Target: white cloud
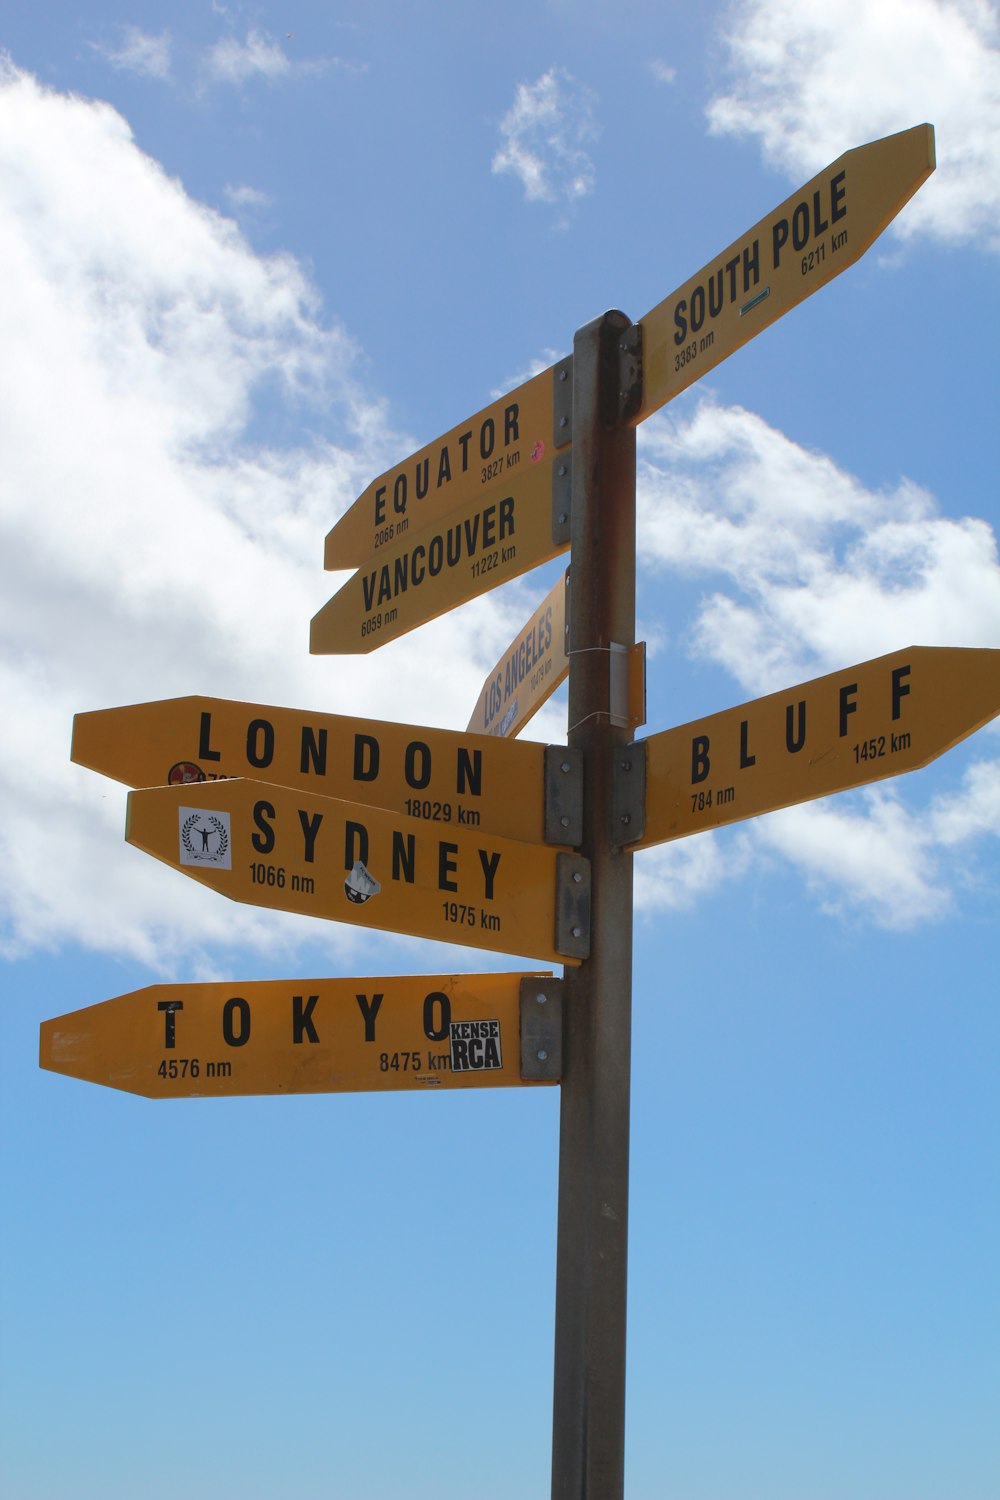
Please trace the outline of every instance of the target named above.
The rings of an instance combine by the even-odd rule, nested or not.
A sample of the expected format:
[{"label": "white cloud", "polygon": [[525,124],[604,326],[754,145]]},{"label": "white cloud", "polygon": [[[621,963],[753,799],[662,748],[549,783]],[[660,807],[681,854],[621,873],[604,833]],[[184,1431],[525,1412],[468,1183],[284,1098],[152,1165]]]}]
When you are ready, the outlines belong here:
[{"label": "white cloud", "polygon": [[793,176],[807,178],[848,148],[928,120],[936,126],[938,169],[892,229],[903,237],[924,231],[951,243],[977,238],[1000,250],[1000,24],[996,7],[987,0],[842,0],[835,6],[824,0],[740,0],[727,14],[726,35],[732,78],[728,91],[712,100],[707,113],[713,132],[758,136],[766,158]]},{"label": "white cloud", "polygon": [[681,839],[650,850],[638,851],[634,868],[635,907],[639,913],[649,916],[662,909],[677,911],[689,910],[727,883],[746,874],[751,862],[750,844],[745,834],[720,840],[710,831],[693,838]]},{"label": "white cloud", "polygon": [[666,63],[660,59],[653,59],[650,63],[650,69],[656,81],[664,83],[671,84],[676,81],[677,71],[675,67]]},{"label": "white cloud", "polygon": [[[546,589],[529,582],[484,598],[369,657],[310,658],[307,621],[342,580],[321,571],[324,532],[371,478],[416,444],[389,429],[384,409],[356,384],[350,340],[324,320],[314,291],[292,258],[256,256],[232,223],[198,204],[136,147],[126,122],[110,106],[52,93],[6,63],[0,66],[0,269],[19,294],[0,300],[0,435],[5,459],[0,498],[0,851],[7,877],[0,912],[0,942],[6,952],[71,939],[167,966],[229,943],[274,952],[317,931],[303,919],[237,907],[123,845],[124,789],[69,764],[73,712],[196,692],[419,723],[464,724],[486,673]],[[983,523],[942,519],[931,497],[905,481],[876,496],[822,455],[807,453],[749,413],[703,404],[684,421],[663,414],[641,428],[641,554],[708,584],[692,633],[754,693],[910,643],[995,644],[1000,624],[1000,584],[993,536]],[[747,871],[751,858],[813,859],[809,875],[824,902],[852,909],[866,869],[824,846],[856,837],[841,808],[794,850],[775,832],[690,840],[642,855],[640,906],[689,904]],[[863,814],[871,851],[894,836],[913,869],[892,879],[913,911],[955,880],[963,849],[996,821],[1000,770],[985,761],[959,794],[932,806],[917,837],[902,810]],[[255,411],[266,406],[325,433],[310,446],[269,447],[256,436]],[[531,737],[558,739],[566,708],[543,711]],[[357,947],[353,931],[333,923],[322,929],[332,949]],[[891,920],[889,899],[868,901],[878,920]]]},{"label": "white cloud", "polygon": [[491,391],[491,399],[498,399],[543,371],[551,367],[566,357],[570,351],[558,351],[552,348],[545,348],[540,355],[532,357],[524,368],[505,378],[501,384]]},{"label": "white cloud", "polygon": [[857,808],[835,799],[784,810],[759,821],[753,836],[800,871],[826,911],[839,915],[851,911],[888,928],[906,929],[943,917],[949,909],[949,888],[939,879],[932,838],[922,821],[900,804],[894,795],[879,791],[866,794]]},{"label": "white cloud", "polygon": [[872,493],[825,455],[808,452],[750,412],[702,401],[689,418],[664,413],[640,429],[639,514],[642,559],[709,582],[690,632],[698,653],[723,665],[747,690],[758,694],[911,644],[993,646],[1000,637],[1000,566],[995,535],[983,520],[941,517],[931,496],[904,478],[892,489]]},{"label": "white cloud", "polygon": [[[1000,568],[995,535],[984,521],[940,516],[933,497],[904,479],[892,490],[873,493],[822,454],[809,453],[747,411],[701,401],[689,417],[664,412],[640,428],[639,509],[640,604],[655,575],[667,569],[707,585],[687,632],[690,653],[722,665],[752,697],[913,644],[994,647],[1000,636]],[[885,789],[784,810],[749,824],[743,852],[780,857],[801,871],[824,908],[900,929],[946,914],[972,840],[1000,833],[1000,760],[973,766],[959,792],[916,811]],[[714,852],[670,856],[661,878],[655,865],[644,895],[645,905],[675,908],[729,876]]]},{"label": "white cloud", "polygon": [[940,797],[931,809],[930,824],[935,841],[944,848],[957,848],[978,837],[989,835],[1000,835],[1000,762],[981,762],[972,765],[967,772],[961,792]]},{"label": "white cloud", "polygon": [[[222,902],[123,844],[125,790],[69,763],[71,720],[76,711],[193,693],[424,723],[463,724],[496,653],[496,612],[489,598],[469,606],[461,628],[483,638],[483,660],[454,652],[455,618],[433,624],[366,659],[309,657],[309,619],[342,580],[322,572],[322,537],[369,480],[415,444],[388,429],[383,410],[354,383],[350,340],[322,321],[315,293],[292,258],[256,256],[232,223],[193,201],[134,145],[127,123],[110,106],[48,92],[6,63],[0,67],[0,270],[18,296],[0,299],[0,440],[5,461],[0,496],[0,855],[6,875],[0,911],[0,943],[7,950],[71,939],[169,964],[177,953],[225,941],[271,949],[317,931],[315,924]],[[263,399],[329,435],[307,447],[267,448],[255,436],[255,409]],[[331,923],[321,929],[332,947],[353,943],[351,930]],[[433,665],[447,656],[453,664],[444,682]]]},{"label": "white cloud", "polygon": [[156,35],[145,33],[133,25],[127,25],[123,28],[121,46],[114,48],[95,44],[95,49],[117,69],[163,80],[169,79],[171,68],[171,38],[167,29]]},{"label": "white cloud", "polygon": [[238,211],[242,209],[255,209],[269,206],[272,200],[266,192],[247,185],[231,185],[227,184],[224,189],[226,200]]},{"label": "white cloud", "polygon": [[293,65],[281,45],[266,33],[251,28],[242,42],[233,37],[222,38],[210,49],[206,60],[209,74],[218,81],[236,84],[241,84],[257,74],[271,81],[286,77]]},{"label": "white cloud", "polygon": [[513,104],[499,125],[503,144],[492,160],[493,173],[511,172],[521,180],[526,201],[571,203],[595,190],[594,165],[585,147],[598,134],[594,118],[595,95],[563,69],[552,67],[533,84],[519,84]]},{"label": "white cloud", "polygon": [[839,916],[850,913],[891,929],[905,930],[945,918],[953,908],[955,888],[975,879],[968,857],[971,842],[1000,836],[1000,761],[979,761],[968,768],[958,791],[936,796],[924,807],[906,806],[896,789],[875,788],[848,800],[833,799],[786,810],[756,821],[751,834],[757,845],[779,854],[802,873],[826,912]]}]

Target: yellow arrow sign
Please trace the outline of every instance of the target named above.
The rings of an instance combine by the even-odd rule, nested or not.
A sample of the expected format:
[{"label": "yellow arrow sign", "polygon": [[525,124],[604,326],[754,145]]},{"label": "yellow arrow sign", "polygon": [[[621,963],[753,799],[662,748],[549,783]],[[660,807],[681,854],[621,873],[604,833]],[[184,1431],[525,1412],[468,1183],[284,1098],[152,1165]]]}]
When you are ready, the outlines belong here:
[{"label": "yellow arrow sign", "polygon": [[935,165],[933,126],[925,124],[846,152],[715,258],[641,320],[643,332],[643,397],[635,422],[647,417],[860,258],[932,172]]},{"label": "yellow arrow sign", "polygon": [[479,735],[195,696],[81,713],[74,716],[72,760],[135,788],[238,777],[259,780],[375,806],[434,823],[475,828],[525,842],[544,842],[544,746],[535,743],[512,744]]},{"label": "yellow arrow sign", "polygon": [[469,723],[469,730],[479,734],[510,739],[517,735],[546,700],[567,677],[569,666],[566,636],[567,595],[569,575],[569,569],[557,581],[548,595],[487,677]]},{"label": "yellow arrow sign", "polygon": [[1000,713],[1000,650],[911,647],[652,736],[647,741],[647,807],[645,832],[635,847],[646,847],[921,768]]},{"label": "yellow arrow sign", "polygon": [[577,940],[557,933],[557,873],[571,858],[585,888],[585,862],[547,847],[520,843],[467,828],[448,828],[371,807],[260,782],[233,780],[131,791],[128,798],[127,841],[236,901],[480,948],[566,962],[587,956]]},{"label": "yellow arrow sign", "polygon": [[314,654],[364,654],[469,600],[541,564],[568,548],[568,534],[555,540],[552,507],[552,461],[548,460],[511,476],[505,485],[474,497],[445,519],[392,542],[363,566],[313,618],[309,650]]},{"label": "yellow arrow sign", "polygon": [[540,995],[551,975],[489,974],[351,979],[326,979],[155,985],[41,1023],[39,1064],[47,1070],[152,1098],[177,1098],[487,1087],[521,1084],[519,995],[521,979],[536,978]]},{"label": "yellow arrow sign", "polygon": [[327,535],[325,546],[326,569],[358,568],[407,537],[506,484],[512,476],[550,465],[552,453],[569,441],[568,405],[564,426],[554,412],[556,393],[569,387],[569,360],[547,369],[375,479]]}]

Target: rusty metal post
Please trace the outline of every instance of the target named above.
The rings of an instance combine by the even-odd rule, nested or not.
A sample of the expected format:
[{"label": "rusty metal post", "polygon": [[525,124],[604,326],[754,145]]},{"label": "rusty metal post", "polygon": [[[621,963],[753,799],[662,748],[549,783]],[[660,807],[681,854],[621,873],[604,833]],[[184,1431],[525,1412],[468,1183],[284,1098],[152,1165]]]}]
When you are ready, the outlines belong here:
[{"label": "rusty metal post", "polygon": [[623,420],[623,375],[639,333],[621,313],[610,312],[579,331],[574,339],[573,376],[569,712],[568,746],[583,751],[583,854],[592,862],[591,956],[578,967],[565,969],[563,1074],[561,1088],[552,1490],[553,1500],[621,1500],[624,1481],[624,1445],[632,937],[632,856],[618,847],[613,824],[614,784],[632,730],[611,720],[612,644],[631,646],[635,629],[635,430]]}]

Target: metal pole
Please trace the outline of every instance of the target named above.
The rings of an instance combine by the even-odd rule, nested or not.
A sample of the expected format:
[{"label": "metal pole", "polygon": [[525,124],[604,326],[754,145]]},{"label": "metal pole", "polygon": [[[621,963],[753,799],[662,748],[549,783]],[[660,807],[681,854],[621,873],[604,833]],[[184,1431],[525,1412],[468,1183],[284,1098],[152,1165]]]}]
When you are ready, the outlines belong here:
[{"label": "metal pole", "polygon": [[612,792],[616,753],[631,739],[631,729],[610,723],[611,644],[632,645],[635,627],[635,430],[620,419],[622,348],[630,320],[611,311],[579,331],[574,339],[570,617],[569,746],[584,752],[584,835],[581,851],[592,862],[591,956],[578,967],[565,969],[563,1074],[561,1092],[553,1436],[552,1500],[619,1500],[623,1496],[632,938],[632,857],[614,846]]}]

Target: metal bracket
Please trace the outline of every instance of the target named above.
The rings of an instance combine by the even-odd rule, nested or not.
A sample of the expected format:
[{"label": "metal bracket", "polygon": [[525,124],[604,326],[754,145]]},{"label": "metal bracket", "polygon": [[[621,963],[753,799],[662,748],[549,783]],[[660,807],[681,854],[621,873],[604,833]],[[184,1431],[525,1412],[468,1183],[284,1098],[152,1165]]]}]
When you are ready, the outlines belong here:
[{"label": "metal bracket", "polygon": [[612,790],[612,817],[611,840],[614,847],[621,847],[634,843],[644,836],[646,817],[646,740],[615,748],[613,759]]},{"label": "metal bracket", "polygon": [[580,855],[562,852],[557,855],[556,890],[556,922],[555,945],[557,951],[567,957],[583,960],[589,957],[591,928],[591,861]]},{"label": "metal bracket", "polygon": [[570,452],[555,457],[552,466],[552,540],[554,545],[562,546],[570,544],[571,534],[571,495],[572,465]]},{"label": "metal bracket", "polygon": [[572,441],[572,424],[573,360],[572,356],[568,356],[553,367],[553,446],[557,449],[561,448]]},{"label": "metal bracket", "polygon": [[520,981],[520,1073],[522,1080],[534,1082],[559,1082],[562,1074],[562,999],[563,981],[552,976],[530,976]]},{"label": "metal bracket", "polygon": [[620,357],[619,374],[619,395],[618,414],[621,421],[628,421],[636,415],[640,409],[642,400],[642,350],[642,324],[632,324],[619,335],[618,349]]},{"label": "metal bracket", "polygon": [[583,837],[583,752],[579,749],[571,750],[564,746],[546,746],[544,752],[544,837],[547,844],[579,846]]},{"label": "metal bracket", "polygon": [[611,641],[609,648],[609,715],[612,725],[633,729],[646,722],[645,642],[638,642],[628,646]]}]

